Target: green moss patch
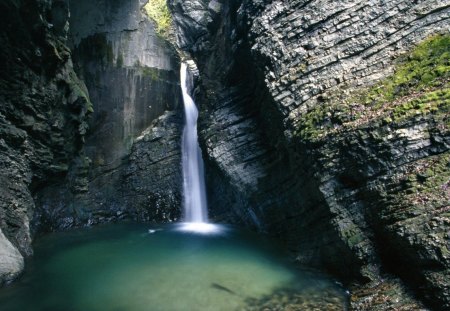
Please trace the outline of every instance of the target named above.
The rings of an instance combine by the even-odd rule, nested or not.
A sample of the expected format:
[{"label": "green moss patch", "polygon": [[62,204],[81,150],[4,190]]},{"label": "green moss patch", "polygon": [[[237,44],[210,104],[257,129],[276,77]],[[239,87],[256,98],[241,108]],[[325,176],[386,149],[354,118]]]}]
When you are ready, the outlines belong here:
[{"label": "green moss patch", "polygon": [[142,70],[143,76],[148,77],[150,77],[151,80],[156,81],[160,79],[161,74],[161,70],[157,69],[159,68],[147,67],[142,67]]},{"label": "green moss patch", "polygon": [[425,40],[417,46],[409,53],[399,59],[393,75],[385,79],[369,89],[353,91],[351,95],[341,96],[335,95],[333,99],[324,103],[316,105],[306,113],[302,115],[298,122],[296,134],[301,140],[318,141],[332,133],[358,128],[376,122],[383,124],[399,123],[418,116],[429,117],[434,119],[441,124],[441,130],[448,130],[450,126],[450,35],[434,35]]},{"label": "green moss patch", "polygon": [[166,0],[149,0],[147,4],[144,6],[144,10],[148,17],[153,20],[156,24],[156,30],[157,34],[163,37],[167,37],[170,31],[172,23],[172,18],[169,10],[167,4]]},{"label": "green moss patch", "polygon": [[[440,208],[448,207],[450,194],[450,171],[448,168],[450,164],[450,153],[445,153],[443,154],[431,157],[412,163],[407,166],[404,179],[409,182],[411,192],[402,194],[402,195],[408,204],[419,205],[423,205],[435,213],[447,212],[447,209],[440,210]],[[430,209],[431,207],[437,208],[437,210]]]},{"label": "green moss patch", "polygon": [[[81,119],[93,112],[93,105],[89,98],[88,91],[84,83],[76,76],[75,72],[71,71],[69,74],[69,79],[68,79],[70,91],[71,92],[70,99],[72,102],[73,110],[79,111],[79,115]],[[87,123],[85,128],[80,127],[80,131],[84,135],[87,128]]]},{"label": "green moss patch", "polygon": [[[447,85],[444,89],[440,89],[432,91],[426,92],[422,95],[393,107],[391,114],[393,120],[397,120],[399,121],[408,117],[420,114],[425,115],[432,113],[434,114],[438,114],[441,116],[447,116],[450,112],[450,87]],[[450,128],[449,124],[450,120],[448,117],[443,120],[446,126]]]},{"label": "green moss patch", "polygon": [[[450,152],[441,154],[427,157],[410,163],[402,167],[400,172],[394,175],[391,180],[396,186],[389,186],[386,198],[388,203],[381,214],[382,218],[389,223],[396,224],[393,226],[398,226],[399,222],[404,222],[405,225],[411,222],[422,225],[434,219],[441,222],[440,218],[444,217],[447,221],[447,225],[441,224],[441,228],[450,226],[450,220],[447,216],[450,211],[449,199],[450,195],[450,171],[448,168],[450,165]],[[422,218],[422,221],[412,220],[418,217]]]},{"label": "green moss patch", "polygon": [[441,87],[446,80],[450,77],[450,35],[436,35],[427,39],[421,43],[411,52],[405,56],[399,59],[399,63],[395,70],[395,74],[381,82],[366,94],[366,102],[381,102],[390,101],[403,96],[416,92],[425,91],[430,88]]}]

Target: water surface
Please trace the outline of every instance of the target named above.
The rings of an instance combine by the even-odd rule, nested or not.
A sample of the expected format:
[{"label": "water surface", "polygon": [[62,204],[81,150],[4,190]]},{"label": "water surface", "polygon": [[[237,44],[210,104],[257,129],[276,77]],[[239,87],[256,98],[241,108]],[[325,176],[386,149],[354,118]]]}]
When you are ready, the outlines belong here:
[{"label": "water surface", "polygon": [[0,290],[0,306],[3,311],[21,310],[53,311],[128,311],[215,310],[260,310],[264,308],[284,310],[289,306],[293,310],[343,310],[345,299],[344,291],[330,280],[320,275],[295,268],[278,256],[279,251],[267,242],[248,234],[241,233],[231,229],[223,234],[205,235],[181,232],[170,226],[153,227],[147,224],[114,224],[100,227],[50,234],[35,241],[35,256],[27,262],[27,269],[23,277],[13,285]]}]

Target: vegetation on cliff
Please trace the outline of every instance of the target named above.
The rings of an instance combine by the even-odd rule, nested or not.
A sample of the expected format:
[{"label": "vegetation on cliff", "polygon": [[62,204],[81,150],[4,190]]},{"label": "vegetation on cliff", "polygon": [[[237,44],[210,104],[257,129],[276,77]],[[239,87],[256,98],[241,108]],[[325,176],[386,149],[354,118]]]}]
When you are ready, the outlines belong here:
[{"label": "vegetation on cliff", "polygon": [[426,91],[430,88],[441,87],[447,82],[448,87],[448,78],[450,78],[450,35],[434,35],[424,41],[420,44],[410,53],[399,59],[399,63],[395,71],[394,75],[386,79],[370,90],[366,97],[366,102],[374,101],[378,103],[391,100],[417,92]]},{"label": "vegetation on cliff", "polygon": [[[343,88],[337,93],[322,96],[322,101],[300,116],[297,138],[306,145],[313,143],[315,147],[313,155],[327,165],[327,170],[342,171],[337,181],[343,194],[350,188],[362,197],[370,197],[373,202],[364,201],[362,210],[376,237],[383,264],[418,291],[426,292],[427,295],[436,297],[439,302],[427,301],[431,305],[448,307],[448,269],[450,261],[450,247],[448,243],[449,219],[450,156],[447,145],[450,127],[450,36],[441,34],[427,38],[406,54],[397,59],[392,75],[365,89],[350,87]],[[339,228],[342,240],[355,252],[366,254],[366,243],[368,238],[356,229],[362,226],[357,219],[354,225],[346,224]],[[357,205],[343,197],[339,198],[346,206]],[[369,292],[378,291],[377,287],[371,286]]]},{"label": "vegetation on cliff", "polygon": [[169,35],[172,23],[172,18],[169,10],[167,4],[166,0],[149,0],[147,4],[144,6],[144,10],[148,17],[153,20],[156,24],[156,28],[157,34],[163,37],[168,37]]},{"label": "vegetation on cliff", "polygon": [[[398,209],[405,209],[409,208],[413,205],[429,212],[431,216],[435,216],[438,212],[442,212],[442,216],[450,217],[450,207],[448,204],[448,199],[450,196],[450,171],[447,169],[450,162],[450,154],[444,153],[438,155],[426,158],[411,164],[400,174],[396,177],[405,185],[405,190],[395,195],[400,197]],[[443,253],[450,253],[450,251],[443,248]]]},{"label": "vegetation on cliff", "polygon": [[345,95],[337,96],[330,101],[315,106],[301,117],[297,131],[297,135],[300,139],[315,141],[320,140],[329,134],[344,130],[355,128],[375,122],[386,124],[399,123],[413,117],[430,116],[440,123],[442,128],[449,129],[450,97],[450,35],[434,35],[425,40],[417,46],[409,53],[399,58],[393,75],[385,79],[368,89],[349,92],[351,96]]}]

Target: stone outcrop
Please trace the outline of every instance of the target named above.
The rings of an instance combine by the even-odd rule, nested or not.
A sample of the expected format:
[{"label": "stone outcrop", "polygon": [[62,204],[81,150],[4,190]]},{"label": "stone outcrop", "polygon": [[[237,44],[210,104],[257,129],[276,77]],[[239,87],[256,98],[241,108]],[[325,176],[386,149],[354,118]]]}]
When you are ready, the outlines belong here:
[{"label": "stone outcrop", "polygon": [[183,117],[181,113],[172,111],[164,114],[152,123],[136,140],[133,146],[129,161],[130,163],[123,174],[123,182],[126,190],[124,200],[129,213],[130,207],[135,209],[139,220],[146,221],[170,222],[180,220],[181,216],[182,176],[181,163],[181,144]]},{"label": "stone outcrop", "polygon": [[[250,32],[252,54],[264,65],[266,84],[280,111],[287,128],[285,135],[289,137],[294,131],[299,118],[309,108],[322,102],[327,95],[332,96],[337,87],[360,88],[371,84],[392,73],[394,59],[430,35],[448,31],[449,3],[445,1],[412,1],[390,1],[386,2],[380,1],[343,1],[338,4],[326,4],[321,1],[293,1],[289,3],[274,1],[262,7],[259,1],[250,1],[242,7],[253,17]],[[255,17],[253,13],[259,8],[263,9]]]},{"label": "stone outcrop", "polygon": [[[162,123],[152,123],[163,115],[171,115],[168,111],[178,111],[181,107],[181,95],[178,70],[179,60],[174,48],[165,40],[156,34],[154,24],[143,12],[142,8],[146,1],[85,1],[71,2],[70,41],[76,71],[85,82],[93,105],[93,112],[84,146],[84,156],[76,159],[77,163],[63,184],[51,184],[36,195],[40,216],[36,226],[44,230],[51,230],[129,218],[144,220],[170,221],[178,218],[180,211],[181,178],[179,172],[181,159],[175,151],[180,144],[175,132],[182,124],[182,117],[166,117]],[[137,137],[153,134],[152,130],[157,129],[161,136],[134,143]]]},{"label": "stone outcrop", "polygon": [[[342,2],[308,1],[170,1],[179,34],[179,45],[196,59],[201,78],[197,101],[201,105],[200,138],[205,151],[211,208],[216,218],[245,223],[284,240],[300,262],[324,268],[346,282],[386,283],[386,288],[397,288],[392,295],[409,295],[384,273],[388,272],[398,276],[432,307],[443,311],[450,307],[448,280],[449,262],[448,177],[449,132],[447,91],[448,67],[441,67],[447,76],[413,77],[407,86],[388,78],[401,63],[417,56],[400,58],[431,35],[448,34],[450,7],[446,1],[346,1]],[[353,299],[354,308],[364,308],[357,295]],[[382,97],[384,87],[391,98]]]},{"label": "stone outcrop", "polygon": [[77,71],[86,82],[90,97],[94,105],[94,111],[90,134],[86,141],[86,153],[93,161],[95,169],[103,167],[110,169],[125,155],[129,153],[132,142],[152,121],[168,110],[172,110],[179,106],[179,80],[178,75],[179,61],[176,53],[169,43],[156,34],[154,24],[141,12],[142,0],[109,2],[101,1],[80,1],[71,5],[71,42]]},{"label": "stone outcrop", "polygon": [[31,195],[50,180],[57,180],[67,174],[73,158],[79,154],[87,127],[86,117],[92,110],[84,84],[78,79],[73,69],[70,52],[66,46],[68,7],[63,1],[11,1],[7,0],[0,3],[0,23],[2,31],[0,37],[0,167],[0,224],[1,232],[0,261],[2,265],[0,273],[0,283],[13,280],[23,266],[23,256],[32,255],[30,225],[35,205]]}]

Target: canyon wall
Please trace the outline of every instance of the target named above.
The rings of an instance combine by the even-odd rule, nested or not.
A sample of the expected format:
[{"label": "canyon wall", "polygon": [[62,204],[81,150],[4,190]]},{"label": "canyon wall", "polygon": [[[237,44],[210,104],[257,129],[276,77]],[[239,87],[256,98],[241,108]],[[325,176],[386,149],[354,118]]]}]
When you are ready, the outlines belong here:
[{"label": "canyon wall", "polygon": [[70,52],[66,46],[67,38],[67,20],[70,11],[64,1],[7,1],[0,3],[0,23],[2,31],[0,38],[0,104],[0,242],[0,283],[11,281],[23,269],[23,256],[32,255],[30,225],[35,205],[31,194],[40,189],[49,181],[56,181],[66,175],[74,157],[80,154],[87,127],[87,116],[93,111],[85,86],[77,77],[73,69]]},{"label": "canyon wall", "polygon": [[143,12],[142,8],[146,1],[127,1],[123,0],[107,1],[86,1],[70,2],[70,42],[76,71],[86,84],[93,107],[93,111],[83,150],[85,156],[79,158],[64,183],[51,184],[35,195],[38,207],[36,226],[42,230],[52,230],[124,219],[171,221],[180,216],[181,186],[180,128],[182,123],[181,110],[181,93],[179,83],[179,60],[174,48],[156,33],[154,24]]},{"label": "canyon wall", "polygon": [[[282,239],[299,262],[325,269],[347,283],[362,282],[372,288],[367,295],[355,289],[354,308],[364,299],[368,309],[376,307],[369,304],[390,290],[401,292],[393,275],[398,277],[437,311],[450,308],[449,267],[449,157],[448,46],[450,7],[449,1],[249,1],[174,1],[170,3],[179,34],[179,46],[193,56],[199,68],[201,79],[198,96],[201,113],[200,136],[206,157],[211,211],[217,219],[244,223]],[[384,302],[383,307],[397,307],[394,300]],[[405,307],[408,294],[403,291],[401,300]]]}]

